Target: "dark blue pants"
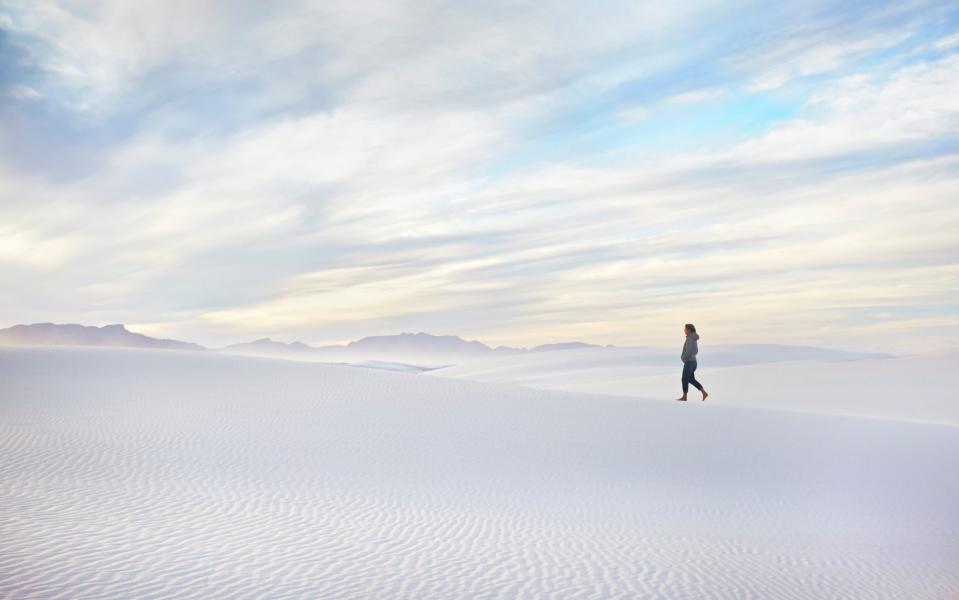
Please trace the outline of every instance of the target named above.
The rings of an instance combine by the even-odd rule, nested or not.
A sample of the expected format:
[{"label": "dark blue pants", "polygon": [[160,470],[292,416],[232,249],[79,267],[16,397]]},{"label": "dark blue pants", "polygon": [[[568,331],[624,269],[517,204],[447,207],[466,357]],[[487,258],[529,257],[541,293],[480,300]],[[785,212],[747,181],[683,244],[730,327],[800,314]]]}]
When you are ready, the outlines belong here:
[{"label": "dark blue pants", "polygon": [[694,374],[697,367],[697,363],[695,359],[690,361],[684,362],[682,376],[682,387],[684,395],[688,393],[688,387],[690,383],[696,388],[701,391],[703,386],[695,379]]}]

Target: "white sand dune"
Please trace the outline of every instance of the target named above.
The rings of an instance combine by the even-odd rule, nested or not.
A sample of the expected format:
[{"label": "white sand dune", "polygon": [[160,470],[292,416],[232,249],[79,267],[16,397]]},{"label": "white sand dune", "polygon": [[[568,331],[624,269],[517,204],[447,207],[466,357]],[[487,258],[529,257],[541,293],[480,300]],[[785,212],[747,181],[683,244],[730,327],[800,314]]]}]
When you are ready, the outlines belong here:
[{"label": "white sand dune", "polygon": [[[718,346],[704,349],[696,375],[712,396],[708,401],[725,405],[959,425],[959,356],[946,354],[931,356],[879,357],[813,349],[801,353],[795,347]],[[680,379],[682,366],[677,352],[648,349],[597,348],[479,361],[431,371],[429,375],[575,392],[607,394],[649,399],[672,400],[681,393]],[[698,399],[699,395],[692,387],[690,398]]]},{"label": "white sand dune", "polygon": [[959,597],[959,428],[949,426],[589,395],[331,365],[210,354],[106,349],[0,348],[0,598],[936,598]]}]

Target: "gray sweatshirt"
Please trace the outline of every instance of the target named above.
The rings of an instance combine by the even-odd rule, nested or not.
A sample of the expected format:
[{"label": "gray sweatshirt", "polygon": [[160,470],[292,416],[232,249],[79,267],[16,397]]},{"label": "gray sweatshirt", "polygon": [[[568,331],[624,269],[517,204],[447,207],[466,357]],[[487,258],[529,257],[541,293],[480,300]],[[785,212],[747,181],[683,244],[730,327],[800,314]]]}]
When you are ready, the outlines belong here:
[{"label": "gray sweatshirt", "polygon": [[698,333],[694,332],[690,332],[686,337],[685,343],[684,343],[681,355],[681,360],[685,363],[696,359],[696,356],[698,352],[698,346],[697,341],[699,337]]}]

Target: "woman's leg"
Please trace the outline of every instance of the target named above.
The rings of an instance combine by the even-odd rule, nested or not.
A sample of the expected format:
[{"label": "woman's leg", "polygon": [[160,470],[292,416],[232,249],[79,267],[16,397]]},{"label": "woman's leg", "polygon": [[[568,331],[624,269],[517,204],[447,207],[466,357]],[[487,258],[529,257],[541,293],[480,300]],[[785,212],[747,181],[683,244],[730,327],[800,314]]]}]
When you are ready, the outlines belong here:
[{"label": "woman's leg", "polygon": [[[686,370],[685,367],[689,367],[689,372],[687,377],[688,383],[693,385],[696,388],[701,391],[703,390],[702,386],[695,378],[694,374],[697,367],[696,361],[689,361],[684,365],[684,375]],[[685,384],[686,383],[684,380],[684,394],[688,388]]]},{"label": "woman's leg", "polygon": [[687,394],[691,376],[690,363],[686,361],[683,365],[682,378],[682,388],[684,398]]},{"label": "woman's leg", "polygon": [[709,394],[703,387],[695,378],[694,373],[696,369],[697,365],[695,361],[691,361],[691,367],[689,375],[689,382],[697,388],[701,392],[702,396],[702,400],[705,401]]}]

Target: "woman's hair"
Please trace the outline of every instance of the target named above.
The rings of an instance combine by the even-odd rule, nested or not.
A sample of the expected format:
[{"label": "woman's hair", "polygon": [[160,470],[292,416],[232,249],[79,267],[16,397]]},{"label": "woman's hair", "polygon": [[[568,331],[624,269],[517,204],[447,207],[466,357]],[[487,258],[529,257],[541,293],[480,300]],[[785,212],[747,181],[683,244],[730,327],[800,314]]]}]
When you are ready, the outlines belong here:
[{"label": "woman's hair", "polygon": [[691,332],[696,332],[696,328],[694,324],[688,323],[686,324],[685,325],[685,329]]}]

